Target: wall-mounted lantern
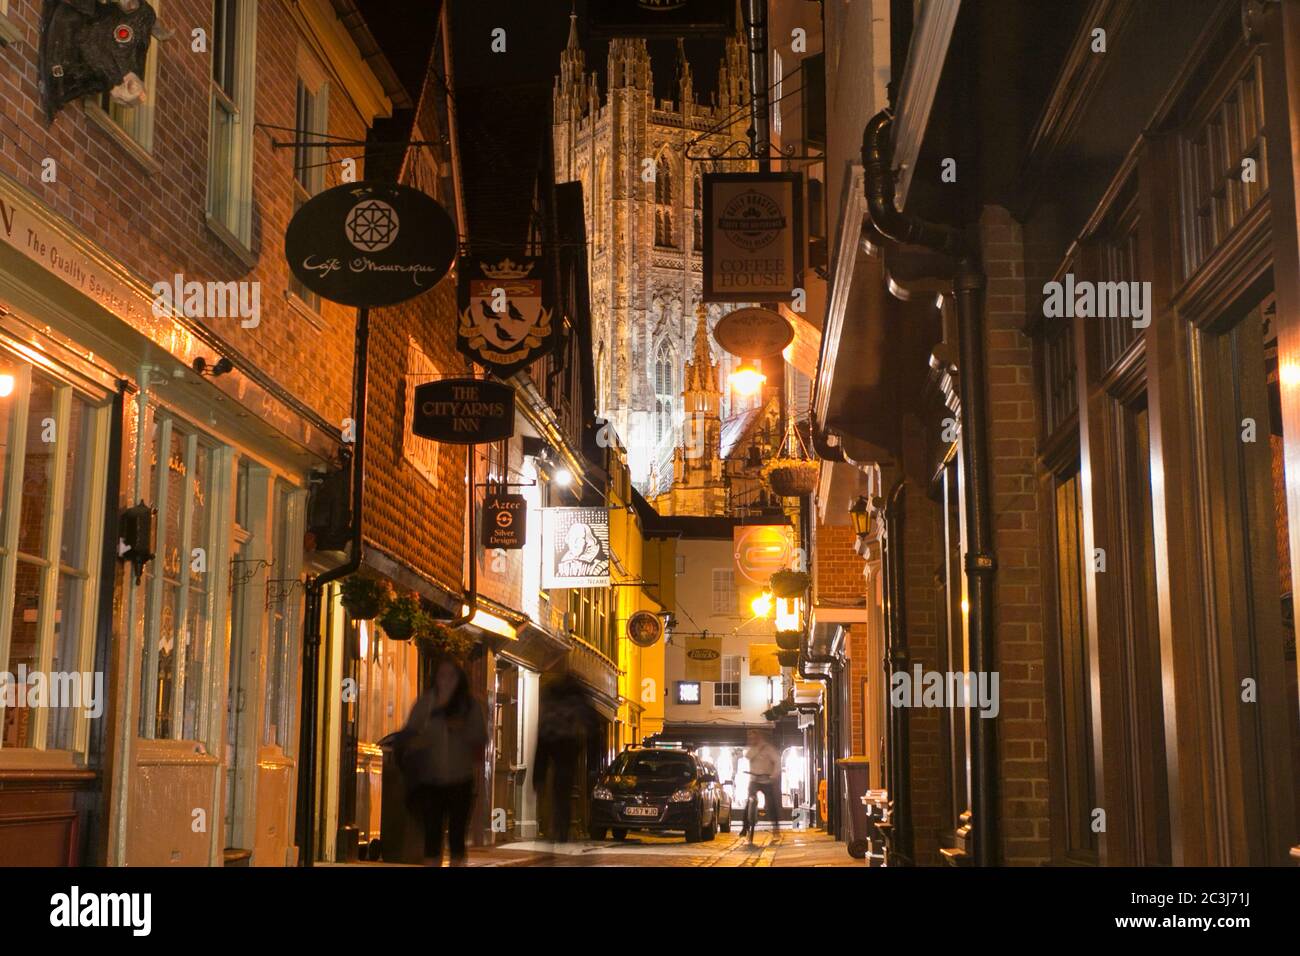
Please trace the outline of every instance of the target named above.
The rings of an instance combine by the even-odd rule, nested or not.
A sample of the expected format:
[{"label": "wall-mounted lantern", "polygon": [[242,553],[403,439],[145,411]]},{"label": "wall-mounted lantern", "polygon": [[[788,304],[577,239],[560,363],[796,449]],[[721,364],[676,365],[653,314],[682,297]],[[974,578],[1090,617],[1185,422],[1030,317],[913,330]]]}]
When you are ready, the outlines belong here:
[{"label": "wall-mounted lantern", "polygon": [[134,568],[134,582],[139,585],[145,564],[154,558],[154,521],[155,511],[142,501],[122,512],[119,523],[119,558],[130,563]]}]

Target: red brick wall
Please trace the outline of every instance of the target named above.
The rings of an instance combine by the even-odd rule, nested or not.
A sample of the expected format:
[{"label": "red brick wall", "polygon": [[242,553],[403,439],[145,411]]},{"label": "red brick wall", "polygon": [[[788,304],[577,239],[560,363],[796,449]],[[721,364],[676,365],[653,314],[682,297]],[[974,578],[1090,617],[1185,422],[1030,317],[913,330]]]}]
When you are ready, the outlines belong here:
[{"label": "red brick wall", "polygon": [[[909,483],[905,500],[903,537],[904,559],[903,582],[906,613],[907,670],[919,664],[924,672],[946,670],[946,663],[940,656],[940,632],[942,607],[935,574],[943,565],[942,513],[937,505],[925,496],[923,489]],[[948,796],[950,771],[946,761],[942,733],[949,713],[947,708],[913,706],[907,710],[913,846],[914,861],[919,865],[941,865],[939,848],[949,842],[943,833],[951,830]]]},{"label": "red brick wall", "polygon": [[[261,325],[244,330],[238,318],[213,318],[207,323],[283,386],[333,423],[349,414],[354,310],[325,303],[319,328],[286,302],[289,273],[283,254],[282,235],[293,210],[293,149],[272,149],[271,137],[285,138],[285,134],[254,131],[252,249],[258,264],[250,270],[205,224],[211,62],[209,54],[191,52],[190,33],[196,25],[211,29],[212,5],[208,0],[163,0],[160,21],[174,36],[160,44],[156,87],[147,92],[156,104],[151,167],[92,120],[78,102],[65,105],[48,127],[37,89],[40,0],[11,0],[8,20],[24,32],[23,42],[4,48],[0,61],[0,170],[55,210],[147,284],[178,274],[197,281],[261,280]],[[253,120],[292,128],[295,122],[298,33],[287,3],[260,3],[256,45],[256,89]],[[330,84],[330,133],[351,138],[364,138],[365,125],[338,84]],[[41,182],[42,160],[49,157],[57,162],[57,182]],[[338,177],[331,170],[325,183],[332,186]]]},{"label": "red brick wall", "polygon": [[[813,538],[812,571],[814,578],[814,593],[818,602],[849,605],[865,601],[867,583],[863,575],[864,561],[855,551],[856,536],[851,526],[815,524]],[[864,721],[863,679],[870,676],[873,686],[880,680],[880,661],[870,659],[866,624],[851,626],[847,639],[849,663],[851,722],[850,745],[854,754],[862,753]],[[875,758],[869,750],[866,755]]]},{"label": "red brick wall", "polygon": [[1019,225],[1001,207],[986,207],[980,223],[988,280],[986,304],[986,355],[988,382],[991,498],[994,518],[994,543],[998,564],[995,580],[995,665],[1000,673],[1000,713],[997,719],[1001,849],[1002,863],[1030,865],[1045,863],[1050,857],[1049,793],[1044,692],[1044,629],[1039,541],[1039,511],[1035,483],[1038,427],[1030,340],[1021,332],[1026,308],[1022,235]]}]

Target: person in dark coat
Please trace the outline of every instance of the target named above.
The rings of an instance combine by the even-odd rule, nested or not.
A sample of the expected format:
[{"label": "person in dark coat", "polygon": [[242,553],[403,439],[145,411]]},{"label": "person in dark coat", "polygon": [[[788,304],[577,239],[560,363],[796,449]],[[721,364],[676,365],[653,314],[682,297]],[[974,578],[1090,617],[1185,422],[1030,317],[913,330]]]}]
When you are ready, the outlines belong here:
[{"label": "person in dark coat", "polygon": [[539,708],[538,740],[533,776],[533,787],[539,794],[550,793],[550,818],[545,829],[545,836],[552,841],[563,842],[570,836],[571,798],[579,756],[585,743],[591,754],[598,739],[600,719],[581,683],[570,674],[565,674],[543,690]]},{"label": "person in dark coat", "polygon": [[467,856],[466,839],[475,792],[475,780],[482,771],[488,736],[484,708],[470,693],[468,679],[462,667],[447,658],[437,666],[433,686],[416,701],[407,722],[397,736],[403,772],[408,782],[410,807],[424,818],[426,855],[432,857],[434,866],[441,866],[444,824],[447,828],[452,866],[464,865]]}]

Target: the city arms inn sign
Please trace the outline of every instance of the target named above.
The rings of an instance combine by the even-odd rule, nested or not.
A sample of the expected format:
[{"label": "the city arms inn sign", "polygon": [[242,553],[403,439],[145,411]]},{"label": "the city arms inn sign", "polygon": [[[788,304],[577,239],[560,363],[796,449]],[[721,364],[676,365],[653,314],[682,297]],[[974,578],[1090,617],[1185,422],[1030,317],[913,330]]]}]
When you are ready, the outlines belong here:
[{"label": "the city arms inn sign", "polygon": [[414,389],[413,434],[424,438],[452,444],[488,443],[511,437],[514,432],[514,389],[510,386],[489,381],[469,378],[449,378],[420,385]]}]

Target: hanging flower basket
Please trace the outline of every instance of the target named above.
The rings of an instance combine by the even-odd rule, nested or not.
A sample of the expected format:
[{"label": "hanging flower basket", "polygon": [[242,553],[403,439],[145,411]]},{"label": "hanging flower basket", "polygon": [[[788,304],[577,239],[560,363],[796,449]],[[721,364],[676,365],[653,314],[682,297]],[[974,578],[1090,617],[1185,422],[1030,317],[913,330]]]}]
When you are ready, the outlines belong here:
[{"label": "hanging flower basket", "polygon": [[801,631],[777,631],[775,635],[776,643],[780,651],[787,652],[792,651],[797,653],[801,645],[803,634]]},{"label": "hanging flower basket", "polygon": [[772,706],[762,714],[763,719],[773,722],[777,722],[786,717],[795,709],[789,701],[783,701]]},{"label": "hanging flower basket", "polygon": [[769,589],[774,596],[780,598],[794,598],[802,596],[808,589],[811,583],[811,577],[805,572],[786,569],[775,572],[771,577],[769,583]]},{"label": "hanging flower basket", "polygon": [[430,617],[426,616],[415,634],[416,639],[430,655],[447,657],[461,664],[467,660],[474,647],[473,639],[459,631],[448,627],[444,624]]},{"label": "hanging flower basket", "polygon": [[782,649],[778,650],[778,660],[781,667],[793,667],[798,665],[799,651],[797,648],[793,650],[786,650]]},{"label": "hanging flower basket", "polygon": [[401,641],[410,639],[429,617],[422,609],[417,596],[412,594],[394,598],[388,604],[379,619],[379,623],[388,638]]},{"label": "hanging flower basket", "polygon": [[798,497],[811,494],[816,486],[819,468],[817,461],[785,458],[771,459],[764,468],[764,474],[774,494],[784,497]]},{"label": "hanging flower basket", "polygon": [[341,604],[353,620],[372,620],[379,616],[385,609],[392,596],[391,586],[385,581],[364,575],[353,575],[344,579],[341,585]]}]

